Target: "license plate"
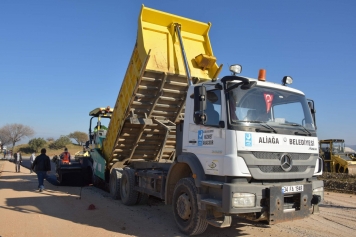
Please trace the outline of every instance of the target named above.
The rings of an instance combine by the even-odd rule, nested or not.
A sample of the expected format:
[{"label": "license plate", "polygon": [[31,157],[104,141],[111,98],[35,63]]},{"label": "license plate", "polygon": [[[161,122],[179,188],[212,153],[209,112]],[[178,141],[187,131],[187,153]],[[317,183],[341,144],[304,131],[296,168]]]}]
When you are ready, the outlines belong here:
[{"label": "license plate", "polygon": [[298,192],[302,192],[303,190],[303,185],[295,185],[293,186],[283,186],[282,189],[282,193],[289,193]]}]

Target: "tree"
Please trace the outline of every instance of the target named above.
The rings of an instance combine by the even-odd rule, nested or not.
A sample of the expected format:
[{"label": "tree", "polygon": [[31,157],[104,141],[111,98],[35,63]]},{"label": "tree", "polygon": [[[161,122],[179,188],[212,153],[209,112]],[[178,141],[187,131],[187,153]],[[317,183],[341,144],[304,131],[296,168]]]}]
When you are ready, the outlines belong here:
[{"label": "tree", "polygon": [[53,142],[55,139],[52,137],[48,137],[46,140],[49,142]]},{"label": "tree", "polygon": [[33,135],[34,134],[34,130],[30,127],[22,124],[18,124],[16,123],[14,124],[8,124],[4,126],[0,129],[0,133],[5,137],[4,141],[8,141],[9,144],[12,144],[12,147],[15,147],[16,142],[20,141],[21,139],[25,137],[29,137]]},{"label": "tree", "polygon": [[60,149],[65,147],[66,145],[71,143],[71,141],[69,137],[67,136],[61,136],[60,138],[56,140],[52,143],[49,146],[50,149]]},{"label": "tree", "polygon": [[84,144],[88,139],[88,134],[83,132],[77,131],[74,132],[69,134],[68,137],[73,139],[80,145]]},{"label": "tree", "polygon": [[39,152],[39,148],[43,147],[46,143],[46,141],[42,138],[33,138],[35,139],[31,139],[28,144],[30,148],[38,153]]},{"label": "tree", "polygon": [[4,146],[10,144],[11,144],[11,142],[9,134],[2,128],[0,128],[0,141],[2,146]]}]

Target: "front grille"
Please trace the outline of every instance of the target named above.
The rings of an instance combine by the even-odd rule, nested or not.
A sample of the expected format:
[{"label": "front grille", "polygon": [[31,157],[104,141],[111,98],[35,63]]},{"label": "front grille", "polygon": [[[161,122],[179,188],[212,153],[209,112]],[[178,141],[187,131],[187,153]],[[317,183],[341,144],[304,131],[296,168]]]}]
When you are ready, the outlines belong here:
[{"label": "front grille", "polygon": [[[272,160],[274,159],[279,160],[279,159],[283,153],[271,152],[259,152],[255,151],[251,153],[257,158],[260,159],[268,159]],[[293,161],[294,160],[307,160],[310,158],[311,154],[301,153],[288,153],[288,155],[290,155]]]},{"label": "front grille", "polygon": [[[282,166],[276,165],[266,165],[264,166],[258,166],[258,167],[262,172],[267,173],[277,173],[281,172],[286,173],[281,167]],[[300,165],[298,166],[293,166],[291,170],[287,172],[305,172],[306,170],[309,166],[305,165]]]}]

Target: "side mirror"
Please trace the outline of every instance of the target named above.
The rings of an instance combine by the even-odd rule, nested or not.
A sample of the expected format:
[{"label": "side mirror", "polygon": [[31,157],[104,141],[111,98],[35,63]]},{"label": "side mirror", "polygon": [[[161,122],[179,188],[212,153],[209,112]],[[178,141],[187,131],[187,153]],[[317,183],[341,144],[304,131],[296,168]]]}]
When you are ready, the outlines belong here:
[{"label": "side mirror", "polygon": [[311,114],[314,121],[315,129],[316,127],[316,118],[315,116],[316,112],[314,102],[313,100],[308,99],[308,105],[310,109]]},{"label": "side mirror", "polygon": [[195,123],[198,124],[205,124],[205,120],[206,121],[204,112],[206,109],[206,97],[207,99],[206,87],[204,86],[196,86],[194,89],[194,116],[193,118]]},{"label": "side mirror", "polygon": [[219,128],[225,128],[225,122],[223,121],[219,121]]},{"label": "side mirror", "polygon": [[314,102],[312,101],[308,101],[308,105],[312,114],[315,114],[316,112],[315,108],[314,107]]}]

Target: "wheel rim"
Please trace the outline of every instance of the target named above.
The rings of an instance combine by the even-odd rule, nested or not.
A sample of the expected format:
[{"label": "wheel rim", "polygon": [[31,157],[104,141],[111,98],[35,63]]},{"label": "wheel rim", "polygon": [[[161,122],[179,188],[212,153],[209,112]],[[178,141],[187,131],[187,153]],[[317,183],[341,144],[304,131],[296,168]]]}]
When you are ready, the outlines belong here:
[{"label": "wheel rim", "polygon": [[177,213],[181,219],[182,218],[183,220],[187,220],[190,218],[191,212],[191,204],[189,196],[185,193],[184,193],[180,195],[177,200]]}]

